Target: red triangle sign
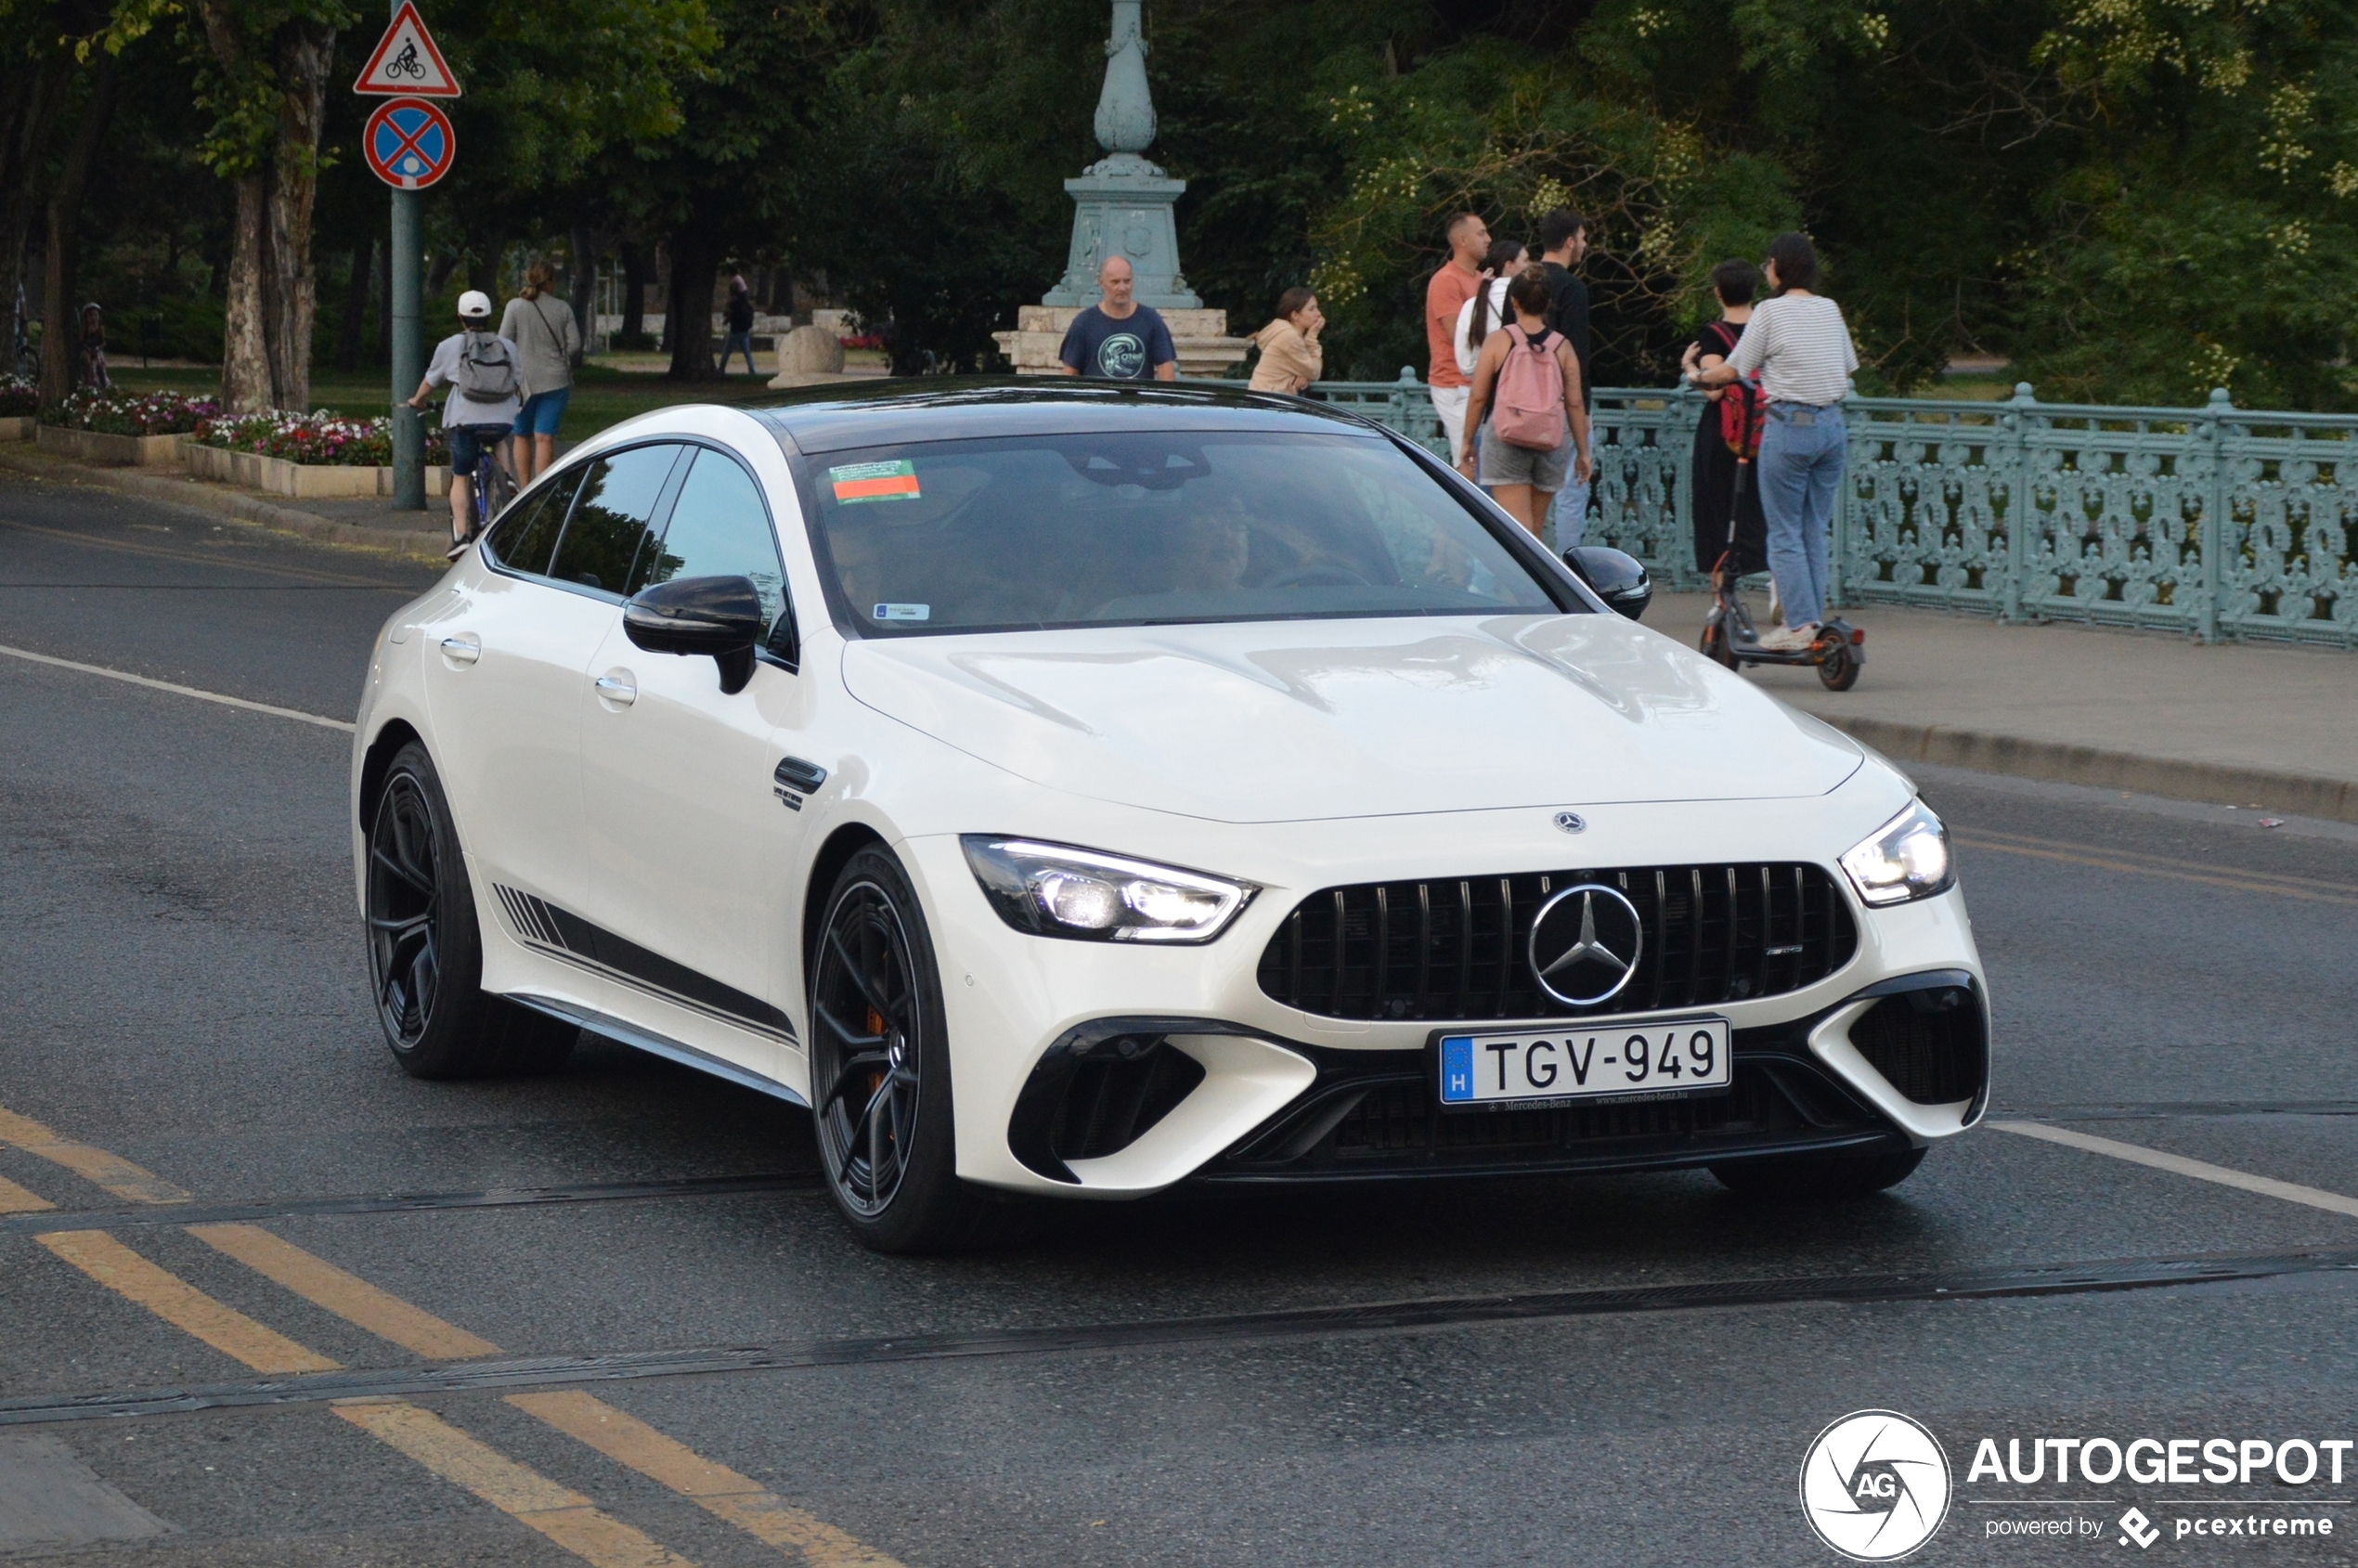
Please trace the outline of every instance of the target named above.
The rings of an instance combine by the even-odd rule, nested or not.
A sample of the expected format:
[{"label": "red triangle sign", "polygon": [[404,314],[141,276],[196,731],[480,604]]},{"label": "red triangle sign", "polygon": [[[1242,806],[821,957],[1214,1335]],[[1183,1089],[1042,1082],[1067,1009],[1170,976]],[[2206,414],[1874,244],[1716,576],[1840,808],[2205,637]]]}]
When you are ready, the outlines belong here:
[{"label": "red triangle sign", "polygon": [[357,94],[457,97],[462,91],[415,8],[414,0],[404,0],[353,87]]}]

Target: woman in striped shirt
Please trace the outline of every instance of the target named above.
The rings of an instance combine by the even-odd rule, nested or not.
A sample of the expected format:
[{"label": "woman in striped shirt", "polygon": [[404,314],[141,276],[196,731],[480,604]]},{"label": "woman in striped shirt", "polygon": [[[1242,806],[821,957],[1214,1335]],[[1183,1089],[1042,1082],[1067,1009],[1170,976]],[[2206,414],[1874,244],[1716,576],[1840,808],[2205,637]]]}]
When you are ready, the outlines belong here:
[{"label": "woman in striped shirt", "polygon": [[1828,532],[1845,466],[1846,444],[1841,407],[1859,360],[1838,305],[1814,292],[1820,263],[1807,237],[1790,231],[1772,241],[1765,268],[1774,296],[1758,306],[1728,359],[1705,371],[1696,368],[1697,350],[1691,345],[1684,365],[1690,383],[1708,388],[1758,372],[1768,409],[1756,470],[1767,525],[1768,564],[1779,592],[1785,625],[1762,636],[1761,647],[1778,651],[1805,651],[1817,640],[1828,590]]}]

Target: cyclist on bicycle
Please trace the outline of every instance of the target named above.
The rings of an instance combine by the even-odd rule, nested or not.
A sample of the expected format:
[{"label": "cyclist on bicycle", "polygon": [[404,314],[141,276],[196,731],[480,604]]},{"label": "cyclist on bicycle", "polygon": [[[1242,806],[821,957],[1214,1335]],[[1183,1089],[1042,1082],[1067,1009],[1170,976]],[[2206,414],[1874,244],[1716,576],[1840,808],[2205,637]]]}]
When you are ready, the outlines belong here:
[{"label": "cyclist on bicycle", "polygon": [[473,538],[473,502],[475,473],[486,459],[495,462],[498,443],[510,434],[529,389],[512,343],[492,332],[490,299],[481,291],[468,290],[457,302],[461,330],[437,344],[423,379],[408,403],[411,408],[424,409],[434,387],[450,387],[441,418],[450,452],[450,499],[453,542],[449,554],[454,560]]}]

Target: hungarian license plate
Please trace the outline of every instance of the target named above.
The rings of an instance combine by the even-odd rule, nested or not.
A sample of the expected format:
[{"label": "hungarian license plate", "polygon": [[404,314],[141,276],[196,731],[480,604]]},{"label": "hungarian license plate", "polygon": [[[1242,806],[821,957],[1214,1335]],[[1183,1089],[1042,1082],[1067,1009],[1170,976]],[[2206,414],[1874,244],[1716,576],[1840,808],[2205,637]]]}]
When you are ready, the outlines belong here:
[{"label": "hungarian license plate", "polygon": [[1445,1108],[1481,1108],[1647,1100],[1725,1090],[1730,1085],[1730,1032],[1726,1018],[1707,1017],[1668,1021],[1582,1020],[1571,1028],[1534,1028],[1512,1032],[1445,1034],[1438,1040],[1439,1098]]}]

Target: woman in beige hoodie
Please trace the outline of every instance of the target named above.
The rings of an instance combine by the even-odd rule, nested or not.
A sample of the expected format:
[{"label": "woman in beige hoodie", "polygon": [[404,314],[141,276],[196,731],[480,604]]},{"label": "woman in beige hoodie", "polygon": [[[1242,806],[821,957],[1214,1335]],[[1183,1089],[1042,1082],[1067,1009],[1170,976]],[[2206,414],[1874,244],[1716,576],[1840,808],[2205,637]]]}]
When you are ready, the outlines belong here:
[{"label": "woman in beige hoodie", "polygon": [[1276,316],[1254,338],[1261,354],[1250,382],[1251,391],[1299,394],[1322,374],[1324,355],[1317,337],[1325,322],[1313,292],[1302,286],[1288,290],[1277,302]]}]

